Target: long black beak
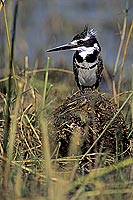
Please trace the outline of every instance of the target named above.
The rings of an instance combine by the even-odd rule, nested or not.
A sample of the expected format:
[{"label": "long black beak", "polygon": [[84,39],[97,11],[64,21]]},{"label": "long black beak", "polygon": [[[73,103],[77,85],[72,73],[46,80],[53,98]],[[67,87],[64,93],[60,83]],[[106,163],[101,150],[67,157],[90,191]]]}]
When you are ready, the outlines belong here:
[{"label": "long black beak", "polygon": [[46,50],[46,52],[60,51],[63,50],[72,50],[78,46],[76,45],[75,45],[70,42],[70,43],[65,44],[51,49]]}]

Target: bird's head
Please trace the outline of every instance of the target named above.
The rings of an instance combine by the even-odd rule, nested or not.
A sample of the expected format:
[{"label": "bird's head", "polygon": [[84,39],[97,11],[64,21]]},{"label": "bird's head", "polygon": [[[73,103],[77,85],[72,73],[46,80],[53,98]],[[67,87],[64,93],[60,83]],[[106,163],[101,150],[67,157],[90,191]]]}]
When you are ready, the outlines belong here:
[{"label": "bird's head", "polygon": [[49,52],[65,50],[77,50],[82,52],[83,51],[87,51],[91,53],[92,50],[94,49],[98,51],[102,50],[101,49],[99,44],[96,38],[96,31],[95,33],[94,29],[89,29],[88,26],[85,26],[83,31],[75,36],[73,37],[72,41],[66,44],[50,49],[45,52]]}]

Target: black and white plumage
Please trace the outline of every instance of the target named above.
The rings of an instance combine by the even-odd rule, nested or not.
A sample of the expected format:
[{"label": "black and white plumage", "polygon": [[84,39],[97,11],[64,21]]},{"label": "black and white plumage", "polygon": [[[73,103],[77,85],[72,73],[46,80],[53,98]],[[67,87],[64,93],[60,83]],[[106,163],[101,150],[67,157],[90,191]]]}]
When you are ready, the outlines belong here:
[{"label": "black and white plumage", "polygon": [[47,50],[47,52],[57,51],[64,50],[75,50],[76,52],[74,53],[73,60],[73,69],[75,77],[75,79],[80,90],[83,91],[85,87],[86,88],[96,89],[98,87],[101,80],[103,67],[103,61],[101,55],[101,48],[99,43],[96,38],[96,33],[93,29],[89,29],[88,26],[85,26],[84,30],[79,34],[78,34],[73,38],[71,42],[61,46]]}]

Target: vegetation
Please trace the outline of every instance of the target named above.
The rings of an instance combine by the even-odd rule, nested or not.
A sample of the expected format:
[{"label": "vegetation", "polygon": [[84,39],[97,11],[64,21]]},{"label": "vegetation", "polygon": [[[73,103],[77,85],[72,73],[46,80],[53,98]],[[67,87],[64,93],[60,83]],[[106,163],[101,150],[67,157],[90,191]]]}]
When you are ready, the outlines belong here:
[{"label": "vegetation", "polygon": [[[67,110],[68,108],[66,103],[70,103],[73,83],[73,78],[71,71],[60,69],[50,68],[50,58],[48,57],[46,66],[42,69],[29,70],[28,57],[25,56],[24,71],[20,73],[16,70],[14,62],[14,47],[18,6],[18,1],[16,1],[13,23],[13,34],[10,40],[9,29],[6,14],[6,6],[3,7],[4,11],[4,17],[8,44],[9,58],[9,76],[0,80],[0,83],[4,85],[6,93],[2,91],[0,94],[0,178],[0,199],[39,199],[60,200],[69,199],[73,200],[84,199],[98,200],[105,199],[111,200],[118,199],[133,199],[133,164],[132,151],[133,115],[133,76],[132,79],[132,86],[130,91],[121,90],[124,65],[129,44],[133,30],[133,22],[132,22],[126,38],[126,30],[127,26],[126,22],[127,18],[126,13],[124,19],[121,39],[113,75],[114,78],[112,82],[108,77],[104,75],[107,82],[112,84],[112,94],[104,94],[106,99],[111,99],[111,110],[113,106],[114,116],[109,120],[105,124],[104,128],[94,142],[83,152],[78,150],[81,146],[77,148],[77,144],[80,140],[83,142],[81,137],[77,138],[78,130],[76,130],[76,137],[71,137],[69,143],[67,143],[67,152],[60,154],[60,149],[61,145],[60,140],[56,140],[59,131],[62,137],[62,128],[58,129],[57,120],[61,120],[59,109],[60,111],[65,104]],[[108,129],[114,131],[120,127],[120,120],[114,121],[119,117],[124,124],[124,133],[121,128],[121,133],[125,134],[126,129],[126,139],[129,143],[128,148],[128,156],[125,155],[125,150],[121,149],[119,153],[123,158],[107,156],[107,153],[102,154],[102,150],[98,148],[97,152],[89,152],[98,142],[100,138],[106,136]],[[49,76],[50,73],[51,77],[53,73],[66,73],[67,79],[62,82],[55,83]],[[117,70],[118,62],[120,58],[122,47],[124,47],[124,51],[121,64],[118,82],[115,79]],[[80,166],[83,160],[85,165],[89,162],[93,166],[86,171]],[[82,112],[82,121],[86,120],[86,113]],[[68,116],[63,123],[70,125]],[[94,162],[99,164],[93,168]],[[109,163],[105,165],[105,158]],[[40,76],[44,71],[44,77]],[[69,96],[68,100],[62,100]],[[73,109],[78,105],[75,103]],[[72,85],[68,84],[69,79]],[[114,150],[118,148],[113,146]],[[103,142],[102,148],[105,147]],[[133,73],[133,65],[132,70]]]}]

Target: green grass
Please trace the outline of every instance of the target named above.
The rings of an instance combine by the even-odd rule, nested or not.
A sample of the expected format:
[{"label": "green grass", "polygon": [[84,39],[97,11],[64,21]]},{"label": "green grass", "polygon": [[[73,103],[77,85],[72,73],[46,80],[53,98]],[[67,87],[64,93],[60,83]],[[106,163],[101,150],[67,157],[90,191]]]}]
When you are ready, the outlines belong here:
[{"label": "green grass", "polygon": [[[89,174],[84,176],[82,173],[77,173],[79,160],[82,160],[85,155],[77,156],[68,156],[64,158],[58,158],[58,146],[51,142],[51,133],[52,127],[48,128],[50,123],[49,117],[55,107],[60,106],[61,102],[59,97],[55,96],[55,92],[65,98],[66,91],[69,97],[71,93],[71,88],[68,90],[65,83],[58,87],[54,84],[50,91],[48,89],[50,84],[48,80],[48,70],[47,70],[44,81],[39,80],[39,86],[35,74],[33,88],[29,79],[25,81],[25,77],[19,79],[18,84],[19,89],[16,97],[16,94],[12,95],[10,110],[11,121],[9,133],[9,142],[7,148],[7,157],[4,156],[1,143],[1,153],[0,157],[1,163],[1,187],[0,192],[3,196],[3,199],[31,199],[29,198],[38,199],[95,199],[132,199],[133,181],[133,158],[128,158],[107,167],[102,168],[92,169]],[[118,112],[118,113],[123,110],[124,104],[127,108],[127,102],[131,99],[132,93],[129,93],[125,99],[124,97],[124,102]],[[6,99],[1,95],[4,99],[1,106],[6,107]],[[70,145],[70,147],[77,145],[73,142],[77,139],[74,138]],[[54,152],[51,150],[54,144],[55,146]],[[2,135],[4,126],[1,129],[1,139]],[[44,87],[40,91],[40,84]],[[107,124],[104,131],[106,135]],[[35,88],[36,88],[41,92],[36,92]],[[63,92],[61,95],[61,87]],[[131,110],[128,111],[131,115]],[[50,94],[47,94],[48,90]],[[24,86],[26,81],[26,86]],[[130,121],[127,122],[131,124]],[[6,180],[6,182],[2,183]]]}]

